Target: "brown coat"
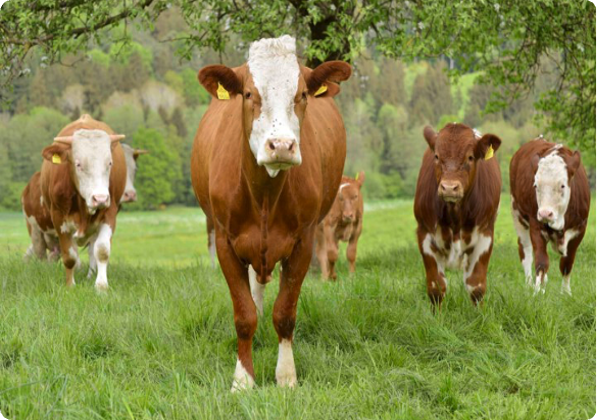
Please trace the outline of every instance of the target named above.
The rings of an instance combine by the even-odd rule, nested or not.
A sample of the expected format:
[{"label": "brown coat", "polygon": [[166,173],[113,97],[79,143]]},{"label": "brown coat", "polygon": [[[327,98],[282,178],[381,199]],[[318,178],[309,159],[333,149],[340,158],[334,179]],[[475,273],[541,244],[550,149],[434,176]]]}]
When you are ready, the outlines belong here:
[{"label": "brown coat", "polygon": [[[515,153],[510,162],[510,188],[512,199],[512,213],[518,236],[519,254],[525,273],[527,283],[534,286],[536,291],[545,290],[549,261],[546,248],[549,241],[554,248],[560,255],[560,271],[563,276],[562,291],[570,294],[570,274],[572,270],[577,250],[585,234],[590,207],[590,188],[585,170],[580,160],[580,154],[566,147],[540,139],[536,139],[525,144]],[[564,216],[563,229],[554,229],[546,222],[538,220],[539,207],[536,188],[541,181],[536,178],[539,162],[551,154],[560,157],[565,169],[570,198]],[[563,191],[558,191],[555,196],[546,198],[562,202],[557,197]],[[548,177],[553,179],[556,175],[555,170],[549,172]],[[533,282],[532,264],[534,258],[534,272],[536,276]],[[559,185],[564,189],[565,185]]]},{"label": "brown coat", "polygon": [[488,134],[480,137],[469,127],[456,123],[446,125],[437,135],[429,126],[425,130],[425,137],[430,147],[425,151],[417,183],[414,205],[414,212],[417,222],[417,237],[426,272],[428,296],[433,303],[440,304],[445,294],[447,284],[444,270],[449,266],[463,269],[465,284],[474,303],[482,299],[486,290],[486,275],[493,244],[493,232],[500,200],[501,178],[496,158],[485,159],[490,145],[495,152],[502,142],[496,135]]},{"label": "brown coat", "polygon": [[365,177],[364,172],[361,171],[356,179],[344,176],[332,208],[324,219],[318,226],[316,233],[316,253],[322,272],[322,278],[336,280],[335,264],[338,258],[338,241],[348,242],[346,254],[349,265],[349,270],[351,274],[355,272],[358,241],[362,231],[364,208],[363,198],[361,190]]}]

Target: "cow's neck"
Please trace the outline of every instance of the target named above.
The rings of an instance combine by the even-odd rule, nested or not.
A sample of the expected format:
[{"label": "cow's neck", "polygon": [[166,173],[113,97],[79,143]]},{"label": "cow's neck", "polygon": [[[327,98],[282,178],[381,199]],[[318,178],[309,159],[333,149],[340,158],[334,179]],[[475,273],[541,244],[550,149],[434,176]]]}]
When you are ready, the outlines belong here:
[{"label": "cow's neck", "polygon": [[270,177],[265,168],[257,165],[255,158],[250,149],[248,141],[246,139],[244,142],[242,162],[242,176],[251,195],[255,206],[263,212],[264,206],[270,212],[275,208],[284,186],[287,181],[288,175],[288,171],[280,171],[275,178]]}]

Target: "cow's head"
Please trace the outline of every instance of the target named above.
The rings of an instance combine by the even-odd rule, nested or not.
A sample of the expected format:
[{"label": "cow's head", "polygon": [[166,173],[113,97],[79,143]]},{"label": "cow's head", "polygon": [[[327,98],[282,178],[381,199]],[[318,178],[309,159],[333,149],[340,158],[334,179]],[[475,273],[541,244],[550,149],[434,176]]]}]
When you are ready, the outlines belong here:
[{"label": "cow's head", "polygon": [[355,179],[347,178],[343,177],[338,193],[338,199],[340,206],[342,223],[353,223],[356,219],[358,215],[357,213],[359,209],[359,198],[361,194],[361,188],[365,179],[365,174],[361,170]]},{"label": "cow's head", "polygon": [[500,147],[501,141],[496,135],[490,134],[481,135],[474,130],[462,124],[449,123],[438,134],[428,125],[424,130],[424,136],[430,148],[434,153],[435,174],[438,186],[438,195],[446,202],[458,203],[468,192],[472,186],[479,160],[491,158],[492,154]]},{"label": "cow's head", "polygon": [[80,195],[84,199],[89,212],[93,214],[99,209],[110,206],[111,197],[109,191],[109,183],[112,164],[112,147],[125,135],[110,135],[102,130],[92,130],[83,129],[75,131],[72,136],[58,137],[54,139],[54,144],[45,148],[42,152],[43,157],[54,164],[66,164],[70,166],[71,177],[76,188]]},{"label": "cow's head", "polygon": [[201,84],[218,100],[236,100],[238,94],[242,99],[243,107],[243,128],[251,150],[259,166],[264,166],[270,176],[275,177],[279,172],[301,163],[300,139],[301,125],[310,99],[326,97],[333,97],[340,91],[336,83],[350,78],[351,66],[341,61],[325,62],[313,70],[300,66],[297,60],[295,39],[287,35],[276,39],[263,39],[251,44],[247,64],[233,69],[220,65],[207,66],[200,71],[198,77]]},{"label": "cow's head", "polygon": [[564,228],[565,216],[570,199],[571,190],[570,183],[581,162],[581,157],[578,151],[572,153],[564,151],[561,146],[557,146],[542,157],[535,155],[531,160],[531,164],[535,173],[534,182],[538,207],[537,219],[543,223],[547,223],[552,229],[561,230]]},{"label": "cow's head", "polygon": [[127,176],[125,190],[119,202],[124,203],[135,202],[137,199],[137,195],[134,183],[135,178],[137,169],[137,165],[136,163],[137,159],[140,155],[149,153],[147,150],[135,149],[130,146],[126,144],[122,144],[123,149],[125,157],[126,166],[127,170]]}]

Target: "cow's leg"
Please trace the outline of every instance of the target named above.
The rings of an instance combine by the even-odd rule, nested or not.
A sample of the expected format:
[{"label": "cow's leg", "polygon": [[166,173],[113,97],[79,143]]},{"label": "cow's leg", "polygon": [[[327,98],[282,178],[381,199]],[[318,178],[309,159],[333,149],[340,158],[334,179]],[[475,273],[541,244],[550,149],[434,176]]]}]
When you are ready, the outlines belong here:
[{"label": "cow's leg", "polygon": [[213,222],[210,218],[206,216],[206,224],[208,239],[208,248],[210,256],[211,263],[211,267],[215,269],[216,255],[216,247],[215,232],[215,228]]},{"label": "cow's leg", "polygon": [[97,234],[92,237],[91,237],[88,245],[89,267],[87,278],[90,279],[93,277],[94,273],[96,273],[97,269],[97,261],[95,257],[95,251],[94,253],[95,244],[96,240],[97,242],[98,234]]},{"label": "cow's leg", "polygon": [[447,282],[444,273],[444,268],[442,262],[438,258],[432,248],[433,236],[422,229],[418,229],[417,232],[419,248],[424,263],[426,274],[427,292],[430,300],[433,305],[441,306],[447,287]]},{"label": "cow's leg", "polygon": [[248,269],[250,285],[251,294],[257,310],[259,316],[263,316],[263,299],[264,295],[265,285],[258,282],[257,279],[257,274],[250,264]]},{"label": "cow's leg", "polygon": [[320,266],[323,279],[327,280],[329,277],[328,265],[327,248],[326,239],[324,233],[324,228],[321,226],[317,228],[315,236],[316,236],[315,245],[315,252]]},{"label": "cow's leg", "polygon": [[349,273],[354,274],[356,270],[357,245],[360,234],[360,228],[354,232],[349,241],[346,252],[346,256],[349,263]]},{"label": "cow's leg", "polygon": [[238,346],[238,354],[231,392],[234,392],[253,387],[255,383],[252,356],[252,339],[257,328],[258,318],[255,304],[252,297],[249,282],[249,275],[247,267],[239,260],[226,237],[216,230],[216,240],[217,254],[221,269],[227,281],[233,305],[235,326],[237,334]]},{"label": "cow's leg", "polygon": [[107,223],[100,224],[96,239],[93,248],[93,252],[97,265],[97,274],[95,284],[95,288],[98,292],[102,292],[108,290],[107,268],[111,250],[111,240],[113,232],[113,227]]},{"label": "cow's leg", "polygon": [[312,233],[302,238],[296,245],[290,257],[284,261],[278,296],[274,305],[273,316],[273,321],[279,340],[279,351],[276,369],[276,379],[279,386],[284,387],[294,387],[297,382],[296,371],[292,349],[293,333],[296,320],[297,304],[302,284],[309,267],[311,256],[311,248],[313,237]]},{"label": "cow's leg", "polygon": [[545,292],[545,286],[547,282],[547,275],[549,267],[549,259],[547,251],[547,239],[542,235],[540,225],[536,222],[532,221],[530,231],[531,240],[534,252],[535,268],[535,272],[536,276],[534,286],[535,293],[541,291]]},{"label": "cow's leg", "polygon": [[523,266],[526,282],[530,287],[532,284],[532,277],[533,249],[529,229],[520,222],[517,214],[513,214],[514,225],[518,236],[518,245],[519,257]]},{"label": "cow's leg", "polygon": [[566,252],[566,256],[561,257],[560,262],[560,271],[563,277],[562,281],[561,292],[566,293],[571,296],[570,279],[571,272],[573,267],[577,250],[584,236],[585,231],[583,230],[580,234],[571,240],[568,244]]},{"label": "cow's leg", "polygon": [[61,251],[61,255],[63,263],[65,267],[66,277],[66,286],[75,286],[74,269],[77,261],[78,255],[70,233],[66,232],[67,233],[59,233],[59,242]]},{"label": "cow's leg", "polygon": [[488,235],[479,234],[477,241],[472,251],[468,256],[464,272],[464,283],[472,301],[476,305],[482,300],[485,294],[487,286],[487,273],[490,257],[492,252],[493,238],[491,233]]},{"label": "cow's leg", "polygon": [[44,234],[44,238],[47,248],[49,252],[48,253],[47,260],[51,262],[59,261],[60,257],[60,252],[59,241],[57,237],[53,235],[49,234]]}]

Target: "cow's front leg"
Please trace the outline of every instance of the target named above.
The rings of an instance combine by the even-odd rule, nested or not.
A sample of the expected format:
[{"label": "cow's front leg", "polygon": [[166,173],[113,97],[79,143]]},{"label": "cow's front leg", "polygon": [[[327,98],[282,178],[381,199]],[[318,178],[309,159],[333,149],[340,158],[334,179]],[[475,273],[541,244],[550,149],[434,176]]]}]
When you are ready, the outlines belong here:
[{"label": "cow's front leg", "polygon": [[97,240],[98,236],[97,234],[92,237],[91,237],[88,245],[89,267],[87,277],[89,279],[91,279],[96,272],[97,270],[97,261],[95,257],[95,243]]},{"label": "cow's front leg", "polygon": [[324,226],[318,226],[315,234],[316,238],[315,243],[315,253],[320,266],[322,278],[325,280],[329,279],[327,248],[326,238],[324,232]]},{"label": "cow's front leg", "polygon": [[584,229],[580,234],[571,240],[568,244],[566,252],[566,255],[561,257],[560,262],[560,271],[563,277],[562,281],[561,292],[567,294],[571,296],[570,279],[571,272],[573,267],[577,250],[583,238],[585,231],[584,233]]},{"label": "cow's front leg", "polygon": [[99,228],[96,240],[93,245],[93,254],[95,258],[97,266],[97,274],[95,284],[95,288],[98,292],[102,292],[108,290],[107,268],[111,250],[111,240],[113,232],[113,227],[106,223],[102,223]]},{"label": "cow's front leg", "polygon": [[518,213],[517,212],[513,214],[514,225],[518,236],[518,247],[519,257],[523,267],[526,282],[530,287],[533,282],[532,268],[533,260],[533,248],[530,235],[529,228],[523,225],[519,219]]},{"label": "cow's front leg", "polygon": [[254,302],[259,316],[263,316],[263,303],[265,287],[265,284],[262,284],[257,281],[257,274],[250,264],[248,269],[249,275],[251,294]]},{"label": "cow's front leg", "polygon": [[349,270],[350,274],[354,274],[356,270],[357,247],[358,239],[360,235],[360,227],[355,230],[349,241],[346,252],[346,256],[349,264]]},{"label": "cow's front leg", "polygon": [[493,232],[489,232],[485,235],[480,233],[472,251],[468,256],[466,265],[464,269],[464,283],[472,301],[476,305],[481,302],[485,294],[487,286],[487,273],[490,257],[492,252],[493,238]]},{"label": "cow's front leg", "polygon": [[255,387],[252,355],[252,340],[257,327],[258,320],[256,307],[251,294],[249,279],[248,267],[239,260],[226,236],[216,229],[216,246],[219,263],[228,285],[233,305],[235,326],[237,335],[238,347],[238,356],[231,391],[234,392]]},{"label": "cow's front leg", "polygon": [[327,254],[327,259],[328,279],[337,280],[337,275],[335,269],[335,265],[338,259],[339,242],[335,236],[335,226],[330,227],[326,226],[324,231],[325,237],[326,246]]},{"label": "cow's front leg", "polygon": [[542,234],[540,225],[535,221],[531,221],[530,234],[534,253],[535,267],[535,272],[536,276],[534,286],[534,290],[535,294],[542,290],[544,294],[547,281],[547,275],[549,267],[549,259],[547,251],[547,240]]},{"label": "cow's front leg", "polygon": [[65,267],[66,277],[66,286],[75,286],[74,272],[75,266],[77,262],[78,256],[77,251],[73,242],[72,236],[70,232],[60,233],[59,234],[59,242],[61,251],[61,255],[63,263]]},{"label": "cow's front leg", "polygon": [[297,383],[296,371],[292,349],[293,333],[296,321],[297,305],[301,287],[305,276],[308,270],[311,257],[311,248],[313,241],[313,232],[303,237],[296,245],[291,255],[282,265],[283,269],[280,279],[280,286],[273,312],[273,321],[279,340],[279,351],[276,369],[276,379],[279,387],[294,387]]},{"label": "cow's front leg", "polygon": [[443,299],[444,299],[447,287],[447,282],[445,277],[443,264],[439,261],[433,248],[433,239],[432,235],[419,228],[417,231],[419,249],[422,256],[426,273],[426,281],[428,297],[433,305],[441,306]]}]

